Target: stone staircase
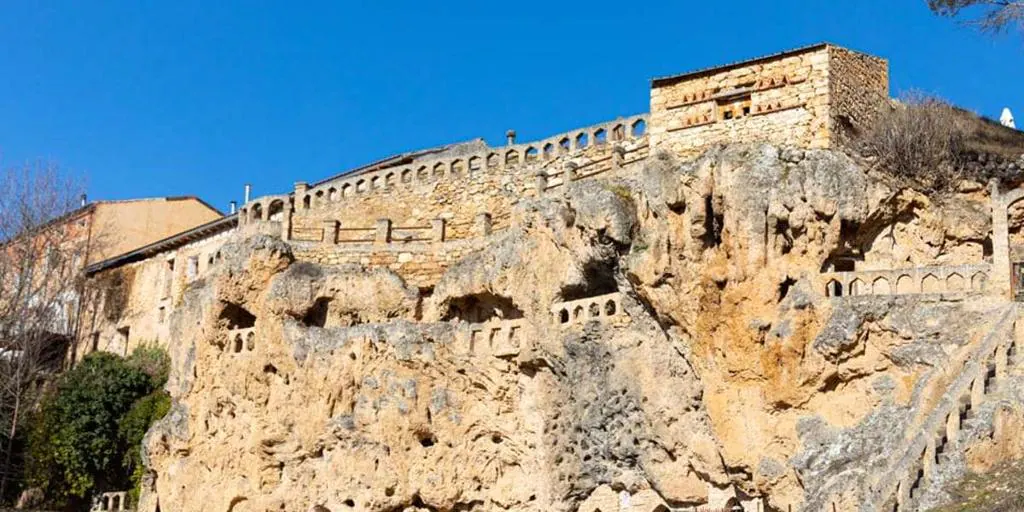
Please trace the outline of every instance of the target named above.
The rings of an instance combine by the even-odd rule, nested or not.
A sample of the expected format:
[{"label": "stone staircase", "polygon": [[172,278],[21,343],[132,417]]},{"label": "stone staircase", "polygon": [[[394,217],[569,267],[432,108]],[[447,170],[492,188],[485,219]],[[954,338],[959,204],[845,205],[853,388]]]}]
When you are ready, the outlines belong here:
[{"label": "stone staircase", "polygon": [[887,469],[880,474],[865,494],[866,500],[861,509],[867,511],[901,512],[918,510],[922,497],[928,486],[954,454],[960,453],[964,448],[960,434],[970,423],[982,405],[991,399],[999,384],[1007,378],[1007,370],[1018,363],[1019,342],[1015,328],[1018,318],[1018,306],[1012,303],[1000,311],[999,316],[987,334],[977,343],[958,374],[932,409],[915,428],[916,434],[907,437],[905,442],[891,452]]}]

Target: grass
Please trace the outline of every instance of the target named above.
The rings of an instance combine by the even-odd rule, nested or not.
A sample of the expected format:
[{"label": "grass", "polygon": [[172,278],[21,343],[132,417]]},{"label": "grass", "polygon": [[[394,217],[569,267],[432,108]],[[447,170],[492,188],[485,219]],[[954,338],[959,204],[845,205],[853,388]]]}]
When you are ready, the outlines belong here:
[{"label": "grass", "polygon": [[950,491],[954,498],[954,504],[935,509],[931,512],[1015,512],[1024,511],[1024,461],[1014,461],[996,467],[984,474],[969,474]]}]

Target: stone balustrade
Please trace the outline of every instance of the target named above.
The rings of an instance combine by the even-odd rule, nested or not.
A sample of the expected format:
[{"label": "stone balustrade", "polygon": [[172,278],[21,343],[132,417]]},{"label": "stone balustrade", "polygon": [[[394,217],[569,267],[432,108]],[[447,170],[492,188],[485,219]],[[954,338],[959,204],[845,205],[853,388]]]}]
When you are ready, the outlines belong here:
[{"label": "stone balustrade", "polygon": [[607,320],[623,316],[624,312],[622,308],[622,294],[618,292],[560,303],[552,306],[551,311],[555,323],[563,325],[584,323],[591,320]]},{"label": "stone balustrade", "polygon": [[1016,349],[1016,324],[1018,317],[1017,305],[1008,306],[989,332],[979,343],[963,366],[951,374],[957,375],[933,409],[916,429],[918,433],[896,451],[894,462],[874,480],[877,484],[870,490],[868,510],[887,510],[900,511],[915,510],[914,504],[928,479],[936,472],[951,444],[957,443],[963,421],[971,416],[980,406],[985,397],[993,391],[996,382],[1003,379]]},{"label": "stone balustrade", "polygon": [[233,353],[241,353],[244,351],[252,352],[255,347],[255,327],[231,329],[228,332],[228,342],[225,349]]},{"label": "stone balustrade", "polygon": [[826,273],[820,275],[820,281],[827,296],[834,297],[872,295],[895,295],[936,293],[941,294],[976,292],[985,292],[991,271],[991,264],[973,264],[971,265],[920,267],[904,269],[854,271]]},{"label": "stone balustrade", "polygon": [[511,145],[456,157],[442,157],[418,161],[406,166],[395,166],[338,178],[310,187],[304,182],[296,183],[294,194],[262,197],[247,203],[240,209],[240,218],[244,222],[266,220],[274,220],[271,210],[288,207],[298,210],[316,208],[349,198],[397,186],[412,186],[418,183],[435,181],[444,178],[456,178],[471,173],[502,169],[525,168],[574,152],[611,143],[646,140],[647,114],[641,114],[579,129],[530,143]]},{"label": "stone balustrade", "polygon": [[466,338],[463,345],[464,354],[472,356],[510,357],[518,354],[521,346],[521,334],[525,325],[525,319],[515,319],[495,320],[482,323],[470,324]]},{"label": "stone balustrade", "polygon": [[128,491],[120,491],[118,492],[106,492],[94,497],[92,501],[90,512],[105,512],[128,511],[130,510],[128,502]]},{"label": "stone balustrade", "polygon": [[[445,219],[432,219],[428,225],[415,225],[407,226],[395,225],[391,219],[378,219],[373,227],[353,227],[343,226],[336,220],[323,221],[320,228],[294,227],[284,239],[303,242],[320,242],[327,245],[347,245],[372,244],[376,245],[422,243],[442,243],[453,239],[448,232],[449,222]],[[472,224],[460,224],[455,227],[465,226],[470,237],[486,237],[496,231],[490,213],[481,213],[474,217]],[[462,235],[455,238],[466,238],[466,233],[462,231]]]}]

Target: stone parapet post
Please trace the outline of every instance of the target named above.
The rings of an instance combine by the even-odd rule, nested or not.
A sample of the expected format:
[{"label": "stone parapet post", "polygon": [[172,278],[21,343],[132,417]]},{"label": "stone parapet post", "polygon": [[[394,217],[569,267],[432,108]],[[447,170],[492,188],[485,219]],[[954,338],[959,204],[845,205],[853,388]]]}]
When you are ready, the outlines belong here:
[{"label": "stone parapet post", "polygon": [[1008,205],[999,190],[998,180],[991,180],[990,185],[990,200],[992,208],[993,267],[989,289],[994,293],[999,294],[1006,298],[1011,298],[1011,267],[1009,251]]},{"label": "stone parapet post", "polygon": [[548,185],[548,179],[547,174],[543,171],[538,171],[535,175],[535,186],[538,196],[543,195]]},{"label": "stone parapet post", "polygon": [[492,218],[490,213],[481,213],[476,215],[474,225],[474,231],[479,236],[489,236],[492,232]]},{"label": "stone parapet post", "polygon": [[374,244],[387,244],[391,242],[392,224],[390,219],[377,219],[375,226]]},{"label": "stone parapet post", "polygon": [[338,228],[338,221],[334,220],[323,221],[323,236],[322,240],[325,245],[333,245],[337,244]]},{"label": "stone parapet post", "polygon": [[624,164],[625,148],[618,144],[615,144],[611,150],[611,169],[614,171],[620,170]]},{"label": "stone parapet post", "polygon": [[445,229],[446,223],[445,219],[432,219],[431,222],[431,240],[435,242],[443,242],[445,239]]}]

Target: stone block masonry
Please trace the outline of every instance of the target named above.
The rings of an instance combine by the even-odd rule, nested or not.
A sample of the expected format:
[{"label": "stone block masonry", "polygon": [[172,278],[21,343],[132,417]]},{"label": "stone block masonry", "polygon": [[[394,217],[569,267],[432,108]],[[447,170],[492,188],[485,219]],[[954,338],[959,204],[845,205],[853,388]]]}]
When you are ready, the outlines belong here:
[{"label": "stone block masonry", "polygon": [[657,79],[652,84],[650,130],[652,147],[668,150],[676,154],[695,156],[713,144],[759,141],[810,148],[831,148],[838,140],[837,131],[851,132],[865,127],[871,120],[878,105],[888,97],[888,70],[884,60],[825,44],[821,44],[772,56],[704,71]]}]

